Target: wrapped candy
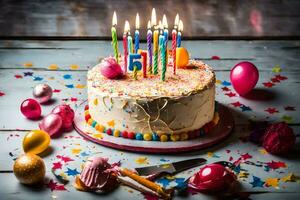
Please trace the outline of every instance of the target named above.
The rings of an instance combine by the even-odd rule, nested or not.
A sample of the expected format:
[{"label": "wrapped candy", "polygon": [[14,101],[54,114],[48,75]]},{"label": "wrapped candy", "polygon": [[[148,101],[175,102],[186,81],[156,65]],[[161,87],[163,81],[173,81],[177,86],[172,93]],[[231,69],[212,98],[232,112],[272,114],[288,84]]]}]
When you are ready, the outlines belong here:
[{"label": "wrapped candy", "polygon": [[296,137],[293,132],[293,129],[288,126],[285,122],[281,122],[279,123],[275,123],[268,127],[264,135],[263,142],[263,146],[269,153],[276,154],[282,154],[287,152],[291,150],[294,146],[296,141]]},{"label": "wrapped candy", "polygon": [[201,192],[214,192],[223,191],[228,189],[235,184],[237,179],[234,173],[227,168],[220,164],[209,164],[200,169],[200,171],[196,173],[190,178],[188,183],[188,187],[194,190]]},{"label": "wrapped candy", "polygon": [[123,72],[121,66],[116,62],[115,58],[111,57],[109,57],[102,60],[102,62],[100,64],[100,70],[102,75],[109,79],[114,79],[121,78],[123,76]]}]

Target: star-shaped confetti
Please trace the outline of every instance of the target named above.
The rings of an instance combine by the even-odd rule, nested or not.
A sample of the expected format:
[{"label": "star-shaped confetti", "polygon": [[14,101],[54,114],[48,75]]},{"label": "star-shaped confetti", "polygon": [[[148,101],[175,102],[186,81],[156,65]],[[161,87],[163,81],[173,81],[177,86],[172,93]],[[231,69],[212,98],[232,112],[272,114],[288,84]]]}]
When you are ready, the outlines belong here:
[{"label": "star-shaped confetti", "polygon": [[277,188],[279,184],[279,178],[267,178],[265,181],[266,186],[268,187],[272,187]]},{"label": "star-shaped confetti", "polygon": [[74,88],[74,85],[73,84],[64,85],[68,88]]},{"label": "star-shaped confetti", "polygon": [[224,94],[229,97],[233,97],[237,96],[236,93],[230,92]]},{"label": "star-shaped confetti", "polygon": [[59,184],[56,182],[55,182],[51,179],[46,185],[46,187],[50,189],[52,191],[57,190],[62,191],[67,190],[63,184]]},{"label": "star-shaped confetti", "polygon": [[280,83],[280,80],[274,77],[275,78],[271,78],[271,81],[274,83]]},{"label": "star-shaped confetti", "polygon": [[223,89],[221,90],[227,92],[232,90],[229,89],[231,88],[229,88],[225,86],[225,87],[220,88]]},{"label": "star-shaped confetti", "polygon": [[264,111],[268,112],[270,114],[279,113],[279,112],[276,108],[270,107],[264,110]]},{"label": "star-shaped confetti", "polygon": [[272,68],[272,72],[277,73],[281,72],[281,69],[279,65],[276,65],[276,66]]},{"label": "star-shaped confetti", "polygon": [[276,77],[275,78],[281,81],[282,80],[287,80],[288,78],[284,76],[282,76],[279,74],[274,76]]},{"label": "star-shaped confetti", "polygon": [[61,162],[53,162],[55,163],[51,163],[53,164],[52,167],[53,170],[60,169],[62,169],[62,165]]},{"label": "star-shaped confetti", "polygon": [[167,187],[170,183],[171,181],[168,179],[164,177],[159,179],[156,181],[156,182],[160,184],[164,187]]},{"label": "star-shaped confetti", "polygon": [[241,108],[242,112],[248,111],[252,111],[252,109],[248,106],[243,105],[239,108]]},{"label": "star-shaped confetti", "polygon": [[71,149],[71,153],[76,155],[80,153],[81,151],[81,149],[79,149],[73,148],[75,149]]},{"label": "star-shaped confetti", "polygon": [[22,79],[23,77],[24,76],[18,74],[14,76],[16,79]]},{"label": "star-shaped confetti", "polygon": [[283,108],[287,111],[296,111],[295,107],[293,106],[286,106]]},{"label": "star-shaped confetti", "polygon": [[42,81],[43,79],[44,78],[37,76],[32,77],[34,78],[33,81]]},{"label": "star-shaped confetti", "polygon": [[77,102],[78,99],[74,97],[71,97],[70,100],[72,102]]},{"label": "star-shaped confetti", "polygon": [[62,156],[58,155],[56,157],[60,159],[66,163],[73,161],[75,161],[71,158],[66,156]]},{"label": "star-shaped confetti", "polygon": [[187,183],[185,182],[185,178],[175,178],[175,183],[177,183],[177,185],[175,187],[179,189],[182,189],[187,187]]},{"label": "star-shaped confetti", "polygon": [[295,180],[295,175],[293,173],[289,173],[289,174],[285,176],[280,179],[282,182],[294,182]]},{"label": "star-shaped confetti", "polygon": [[66,74],[62,76],[64,77],[62,78],[67,79],[72,79],[72,75],[68,74]]},{"label": "star-shaped confetti", "polygon": [[116,121],[112,120],[107,122],[108,126],[113,127],[115,126],[115,122]]},{"label": "star-shaped confetti", "polygon": [[274,170],[280,168],[286,168],[287,166],[285,162],[278,161],[278,162],[271,160],[273,161],[269,162],[266,163],[269,168]]},{"label": "star-shaped confetti", "polygon": [[143,156],[139,157],[134,161],[138,164],[141,165],[148,164],[148,158]]},{"label": "star-shaped confetti", "polygon": [[270,88],[274,86],[275,84],[271,82],[264,82],[263,84],[265,87]]},{"label": "star-shaped confetti", "polygon": [[23,72],[24,76],[33,76],[33,72],[24,72],[24,74]]},{"label": "star-shaped confetti", "polygon": [[259,178],[260,177],[253,176],[253,181],[249,183],[251,184],[253,188],[256,187],[264,187],[262,186],[266,183]]},{"label": "star-shaped confetti", "polygon": [[224,86],[230,86],[231,84],[231,83],[227,81],[223,81],[221,84]]},{"label": "star-shaped confetti", "polygon": [[243,105],[244,104],[242,104],[238,101],[230,104],[233,105],[235,107],[239,107]]},{"label": "star-shaped confetti", "polygon": [[67,171],[64,172],[69,176],[75,176],[81,173],[79,172],[78,172],[76,168],[73,169],[67,168]]},{"label": "star-shaped confetti", "polygon": [[287,123],[292,123],[293,122],[293,118],[292,117],[287,115],[284,115],[280,118]]}]

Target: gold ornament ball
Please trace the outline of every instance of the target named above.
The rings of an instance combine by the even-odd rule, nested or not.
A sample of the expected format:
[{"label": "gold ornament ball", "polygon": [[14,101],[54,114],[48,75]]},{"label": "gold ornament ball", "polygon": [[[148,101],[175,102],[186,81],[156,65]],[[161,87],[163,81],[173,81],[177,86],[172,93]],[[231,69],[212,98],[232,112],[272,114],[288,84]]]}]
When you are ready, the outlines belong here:
[{"label": "gold ornament ball", "polygon": [[21,183],[30,185],[32,184],[36,184],[42,182],[45,176],[45,166],[44,162],[39,156],[32,154],[27,154],[20,156],[15,162],[13,167],[13,171],[16,177]]},{"label": "gold ornament ball", "polygon": [[50,143],[50,138],[49,134],[44,131],[40,130],[32,130],[26,134],[23,140],[23,149],[25,153],[38,154],[39,154],[43,152],[49,147]]}]

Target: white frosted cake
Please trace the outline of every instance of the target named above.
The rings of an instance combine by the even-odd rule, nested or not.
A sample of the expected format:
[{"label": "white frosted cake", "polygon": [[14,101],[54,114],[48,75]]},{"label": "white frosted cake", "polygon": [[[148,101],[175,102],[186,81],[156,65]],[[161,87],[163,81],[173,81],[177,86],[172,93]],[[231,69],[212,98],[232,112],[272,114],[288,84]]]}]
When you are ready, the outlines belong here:
[{"label": "white frosted cake", "polygon": [[167,70],[166,74],[167,80],[161,81],[160,76],[150,75],[143,79],[141,75],[137,81],[128,75],[121,79],[109,79],[103,76],[100,71],[100,65],[97,65],[88,71],[87,87],[88,85],[88,107],[86,107],[85,116],[87,123],[98,131],[117,137],[150,141],[177,141],[191,139],[201,135],[205,130],[203,127],[211,122],[217,123],[215,115],[215,75],[212,68],[200,61],[191,60],[187,68],[178,68],[175,76],[172,70]]}]

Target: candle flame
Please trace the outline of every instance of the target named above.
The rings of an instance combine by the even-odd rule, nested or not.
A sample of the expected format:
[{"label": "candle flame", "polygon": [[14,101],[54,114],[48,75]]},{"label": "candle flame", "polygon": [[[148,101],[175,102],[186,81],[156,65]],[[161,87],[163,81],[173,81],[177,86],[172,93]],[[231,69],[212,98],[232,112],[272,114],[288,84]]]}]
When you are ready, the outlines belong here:
[{"label": "candle flame", "polygon": [[164,28],[167,29],[168,29],[168,25],[166,16],[164,13],[163,17],[162,22]]},{"label": "candle flame", "polygon": [[155,8],[152,9],[151,20],[151,24],[152,26],[156,26],[157,22],[156,19],[156,13]]},{"label": "candle flame", "polygon": [[114,10],[112,21],[112,25],[115,26],[117,25],[117,16],[115,11]]},{"label": "candle flame", "polygon": [[178,30],[181,31],[183,31],[183,24],[182,20],[179,20]]},{"label": "candle flame", "polygon": [[160,20],[159,19],[158,28],[158,30],[159,28],[161,32],[163,29],[162,21]]},{"label": "candle flame", "polygon": [[179,14],[177,12],[174,23],[174,27],[177,27],[179,23]]},{"label": "candle flame", "polygon": [[148,29],[151,29],[151,23],[149,19],[147,26]]},{"label": "candle flame", "polygon": [[136,29],[139,29],[140,25],[140,22],[139,15],[137,12],[136,18],[136,22],[135,23]]},{"label": "candle flame", "polygon": [[130,26],[128,21],[126,19],[124,27],[124,32],[125,34],[129,32],[130,30]]}]

